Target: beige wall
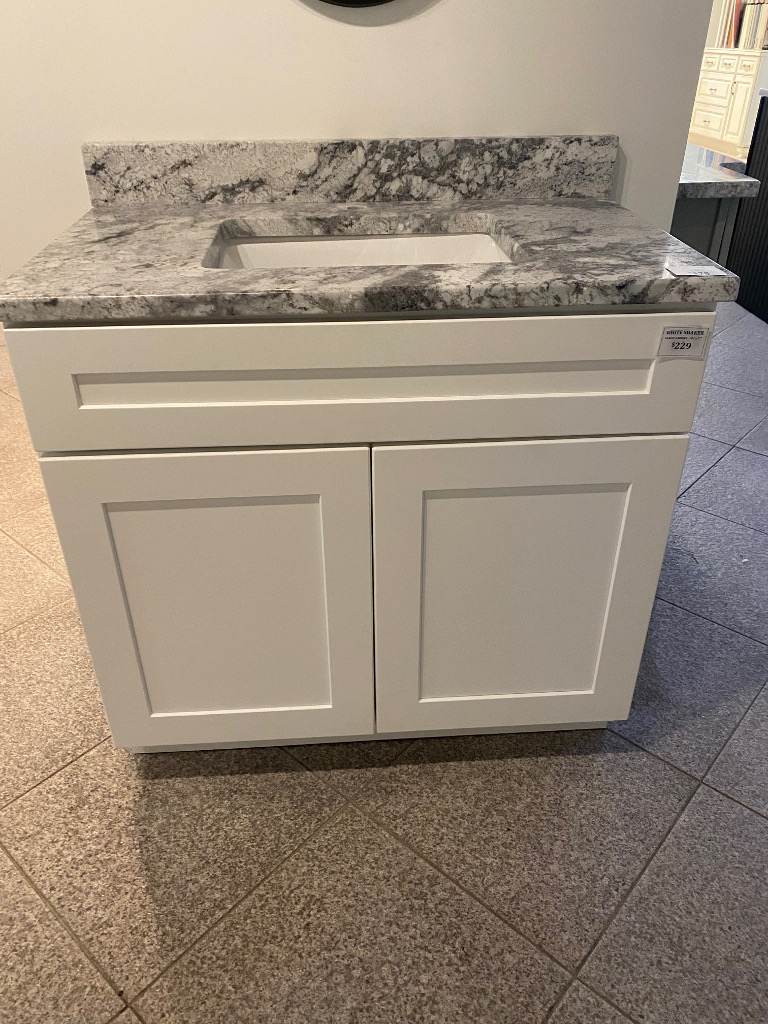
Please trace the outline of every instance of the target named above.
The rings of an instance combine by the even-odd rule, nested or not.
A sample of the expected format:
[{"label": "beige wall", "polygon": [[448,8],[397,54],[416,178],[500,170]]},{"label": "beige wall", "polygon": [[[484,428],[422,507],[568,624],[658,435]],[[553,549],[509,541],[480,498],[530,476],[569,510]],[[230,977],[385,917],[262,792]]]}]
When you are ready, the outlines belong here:
[{"label": "beige wall", "polygon": [[626,158],[619,198],[636,212],[666,228],[670,220],[710,9],[708,0],[402,0],[364,12],[350,12],[308,0],[4,0],[0,92],[0,274],[11,272],[89,206],[78,149],[82,141],[349,137],[506,134],[617,133]]}]

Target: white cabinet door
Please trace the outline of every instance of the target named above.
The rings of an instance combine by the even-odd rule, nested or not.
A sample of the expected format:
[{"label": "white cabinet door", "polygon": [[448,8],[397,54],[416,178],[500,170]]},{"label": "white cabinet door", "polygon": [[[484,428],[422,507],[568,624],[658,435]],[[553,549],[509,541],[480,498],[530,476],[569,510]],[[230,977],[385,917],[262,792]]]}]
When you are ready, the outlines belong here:
[{"label": "white cabinet door", "polygon": [[329,450],[253,451],[45,458],[41,464],[116,745],[138,747],[231,744],[365,735],[373,732],[372,628],[370,536],[370,452],[366,447]]},{"label": "white cabinet door", "polygon": [[373,448],[374,561],[377,729],[380,733],[492,729],[534,725],[596,722],[627,717],[687,444],[686,436],[650,437]]}]

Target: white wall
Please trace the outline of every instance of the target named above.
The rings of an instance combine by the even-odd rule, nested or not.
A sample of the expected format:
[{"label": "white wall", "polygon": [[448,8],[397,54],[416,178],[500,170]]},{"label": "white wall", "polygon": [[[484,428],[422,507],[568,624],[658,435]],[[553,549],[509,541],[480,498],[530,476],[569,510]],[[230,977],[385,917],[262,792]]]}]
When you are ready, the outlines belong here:
[{"label": "white wall", "polygon": [[708,0],[402,0],[363,13],[330,7],[314,0],[5,0],[3,7],[0,107],[0,272],[7,275],[89,206],[78,149],[82,141],[293,138],[508,134],[618,133],[627,159],[619,198],[632,209],[665,228],[670,221],[710,10]]}]

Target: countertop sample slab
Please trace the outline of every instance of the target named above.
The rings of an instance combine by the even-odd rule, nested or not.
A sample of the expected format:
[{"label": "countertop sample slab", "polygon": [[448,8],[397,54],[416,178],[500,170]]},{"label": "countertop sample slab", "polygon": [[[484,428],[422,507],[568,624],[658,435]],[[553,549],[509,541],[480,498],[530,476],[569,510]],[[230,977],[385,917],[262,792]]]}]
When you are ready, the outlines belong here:
[{"label": "countertop sample slab", "polygon": [[688,143],[686,149],[678,190],[678,198],[745,198],[757,196],[760,188],[759,180],[741,173],[733,168],[734,158]]},{"label": "countertop sample slab", "polygon": [[[197,203],[189,205],[112,204],[90,211],[13,276],[0,284],[0,317],[6,325],[80,323],[339,317],[423,312],[460,313],[642,304],[707,304],[736,298],[738,278],[659,229],[645,225],[624,208],[602,199],[560,199],[374,203],[300,202],[227,205]],[[481,264],[250,270],[209,267],[221,238],[381,234],[488,232],[510,256],[510,262]]]}]

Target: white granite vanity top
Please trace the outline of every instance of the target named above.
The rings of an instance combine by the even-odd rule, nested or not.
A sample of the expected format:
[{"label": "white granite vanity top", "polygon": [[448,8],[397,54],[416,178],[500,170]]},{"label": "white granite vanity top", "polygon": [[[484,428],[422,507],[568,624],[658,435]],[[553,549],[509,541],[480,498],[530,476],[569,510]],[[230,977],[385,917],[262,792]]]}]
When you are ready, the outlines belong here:
[{"label": "white granite vanity top", "polygon": [[[88,146],[83,149],[94,208],[0,287],[0,317],[7,325],[376,316],[428,312],[450,313],[649,304],[709,305],[736,297],[738,278],[664,232],[646,225],[609,199],[618,140],[609,135],[523,139],[380,140],[307,143],[191,143]],[[253,270],[216,268],[217,245],[235,237],[489,233],[509,257],[509,262],[467,264]]]}]

